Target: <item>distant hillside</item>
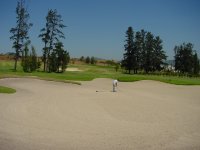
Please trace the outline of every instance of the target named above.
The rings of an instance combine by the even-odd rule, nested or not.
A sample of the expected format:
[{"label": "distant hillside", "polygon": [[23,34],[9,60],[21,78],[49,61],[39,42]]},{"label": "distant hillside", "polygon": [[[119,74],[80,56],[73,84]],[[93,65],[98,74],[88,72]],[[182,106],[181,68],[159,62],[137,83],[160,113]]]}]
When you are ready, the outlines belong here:
[{"label": "distant hillside", "polygon": [[0,60],[13,60],[15,55],[15,53],[9,52],[10,53],[2,54],[4,53],[0,54]]}]

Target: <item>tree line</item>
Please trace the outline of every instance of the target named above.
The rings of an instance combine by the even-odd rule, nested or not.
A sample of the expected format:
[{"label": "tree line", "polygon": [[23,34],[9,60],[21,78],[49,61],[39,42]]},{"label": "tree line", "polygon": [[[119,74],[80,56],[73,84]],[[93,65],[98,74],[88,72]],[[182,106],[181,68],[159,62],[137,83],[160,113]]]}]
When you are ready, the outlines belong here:
[{"label": "tree line", "polygon": [[128,27],[128,30],[126,31],[126,35],[125,46],[124,44],[125,50],[124,57],[122,61],[122,67],[124,67],[126,71],[127,70],[129,74],[130,74],[132,70],[134,74],[138,74],[138,70],[142,70],[146,72],[147,73],[156,71],[160,71],[162,68],[162,66],[167,57],[163,49],[162,42],[162,41],[159,36],[155,36],[150,32],[148,32],[144,30],[138,31],[135,34],[134,32],[132,28],[133,27]]},{"label": "tree line", "polygon": [[[68,52],[64,49],[64,45],[63,44],[60,40],[65,38],[64,34],[62,31],[63,28],[66,27],[63,23],[62,17],[58,13],[56,9],[54,10],[50,9],[47,14],[45,27],[41,29],[41,33],[39,36],[44,44],[43,51],[42,61],[44,65],[44,69],[42,69],[46,72],[64,72],[70,59],[70,56]],[[32,45],[32,50],[30,53],[29,48],[31,41],[29,38],[28,33],[29,29],[34,25],[31,23],[29,23],[30,16],[26,8],[25,7],[25,1],[21,0],[17,1],[16,14],[16,26],[12,28],[11,27],[10,33],[13,35],[9,38],[14,41],[13,42],[13,47],[15,50],[15,62],[14,69],[16,72],[17,68],[17,63],[20,57],[21,57],[22,62],[21,64],[25,72],[30,72],[34,71],[40,67],[41,65],[37,57],[35,50],[35,49]]]},{"label": "tree line", "polygon": [[[135,74],[142,72],[149,73],[163,70],[165,63],[167,57],[163,48],[163,42],[160,37],[155,35],[148,31],[142,30],[135,32],[132,27],[128,27],[126,32],[126,36],[124,48],[125,51],[121,65],[129,74],[133,72]],[[41,30],[39,36],[44,44],[42,51],[43,55],[41,60],[43,63],[43,72],[64,72],[70,60],[70,56],[60,39],[65,39],[65,35],[61,30],[66,27],[63,23],[62,16],[58,14],[57,10],[50,9],[47,14],[45,18],[46,22],[44,27]],[[30,51],[29,49],[31,41],[29,38],[28,33],[29,30],[34,24],[29,22],[30,16],[25,6],[25,0],[18,0],[16,10],[16,26],[10,29],[10,33],[13,35],[9,38],[13,41],[13,47],[15,50],[15,59],[14,70],[17,70],[17,63],[20,57],[21,59],[21,64],[25,72],[31,72],[41,67],[41,63],[37,56],[34,46],[32,46]],[[174,50],[175,54],[175,71],[180,74],[193,75],[199,75],[200,68],[199,61],[197,54],[193,48],[193,44],[189,43],[184,43],[179,46],[175,46]],[[96,60],[92,57],[81,58],[87,63],[95,64]]]},{"label": "tree line", "polygon": [[197,54],[195,50],[193,50],[193,44],[189,43],[184,43],[179,46],[175,46],[174,50],[175,54],[175,68],[179,74],[186,75],[199,75],[200,67],[199,59]]},{"label": "tree line", "polygon": [[83,56],[81,56],[79,60],[88,64],[96,64],[97,62],[97,61],[94,56],[91,57],[87,56],[86,58]]},{"label": "tree line", "polygon": [[[152,72],[159,71],[163,70],[166,64],[165,63],[167,57],[164,50],[163,49],[162,40],[159,36],[155,36],[150,32],[143,30],[135,32],[134,31],[132,27],[128,27],[127,31],[126,32],[126,36],[124,48],[125,52],[124,51],[123,59],[121,63],[122,68],[124,68],[130,75],[132,71],[133,73],[137,75],[138,71],[147,73]],[[180,74],[186,74],[199,75],[200,67],[199,59],[196,52],[193,49],[193,44],[189,43],[183,43],[183,44],[179,46],[175,46],[174,50],[175,54],[174,59],[175,57],[175,71]]]}]

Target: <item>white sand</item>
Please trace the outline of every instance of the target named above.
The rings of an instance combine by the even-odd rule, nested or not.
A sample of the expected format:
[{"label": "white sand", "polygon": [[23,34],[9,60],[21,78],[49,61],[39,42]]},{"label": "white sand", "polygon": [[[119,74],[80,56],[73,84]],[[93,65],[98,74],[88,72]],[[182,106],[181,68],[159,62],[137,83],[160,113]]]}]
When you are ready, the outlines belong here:
[{"label": "white sand", "polygon": [[66,71],[83,71],[78,68],[67,68]]},{"label": "white sand", "polygon": [[141,81],[133,83],[119,83],[118,92],[115,93],[111,92],[112,88],[112,80],[108,79],[98,79],[88,82],[84,82],[81,86],[77,85],[53,82],[37,80],[38,79],[1,79],[0,84],[12,87],[17,89],[17,93],[9,95],[4,94],[0,94],[0,150],[134,150],[194,150],[200,150],[200,86],[178,86],[152,81]]}]

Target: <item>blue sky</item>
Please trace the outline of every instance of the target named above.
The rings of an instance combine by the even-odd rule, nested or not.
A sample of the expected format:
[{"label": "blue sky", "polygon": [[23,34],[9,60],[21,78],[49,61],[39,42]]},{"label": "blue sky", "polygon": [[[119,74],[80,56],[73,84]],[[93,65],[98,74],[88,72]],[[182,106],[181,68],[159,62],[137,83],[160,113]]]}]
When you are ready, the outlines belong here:
[{"label": "blue sky", "polygon": [[[45,24],[45,17],[49,9],[57,9],[58,13],[62,15],[64,23],[67,27],[62,31],[65,33],[66,39],[62,40],[66,49],[69,51],[72,57],[88,56],[92,56],[109,59],[114,59],[118,60],[123,58],[124,48],[125,33],[128,27],[132,26],[135,32],[136,31],[143,29],[150,31],[156,36],[160,36],[163,41],[163,46],[169,59],[173,59],[174,53],[173,49],[175,45],[181,44],[184,42],[190,42],[194,44],[194,49],[198,51],[200,57],[200,0],[26,0],[26,5],[30,14],[30,21],[34,24],[29,33],[32,43],[36,47],[38,55],[42,53],[41,51],[43,44],[38,37],[41,28],[43,28]],[[11,35],[8,30],[16,25],[16,18],[15,10],[17,2],[16,0],[0,0],[0,17],[1,21],[0,26],[0,53],[14,51],[12,48],[12,42],[9,38]]]}]

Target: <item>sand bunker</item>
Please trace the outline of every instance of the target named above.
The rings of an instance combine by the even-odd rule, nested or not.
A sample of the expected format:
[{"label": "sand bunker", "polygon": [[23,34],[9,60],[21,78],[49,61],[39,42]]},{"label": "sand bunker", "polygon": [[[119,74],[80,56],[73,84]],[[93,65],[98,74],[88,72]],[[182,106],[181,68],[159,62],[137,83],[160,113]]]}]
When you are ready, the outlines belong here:
[{"label": "sand bunker", "polygon": [[38,80],[36,79],[1,79],[0,84],[18,89],[16,93],[10,95],[4,94],[0,94],[0,150],[71,150],[131,150],[135,149],[140,150],[156,150],[154,149],[165,150],[200,149],[200,86],[178,86],[152,81],[141,81],[133,83],[119,83],[118,92],[115,93],[111,92],[112,88],[112,80],[108,79],[97,79],[90,82],[83,82],[83,85],[77,85]]},{"label": "sand bunker", "polygon": [[66,71],[83,71],[78,68],[67,68]]}]

